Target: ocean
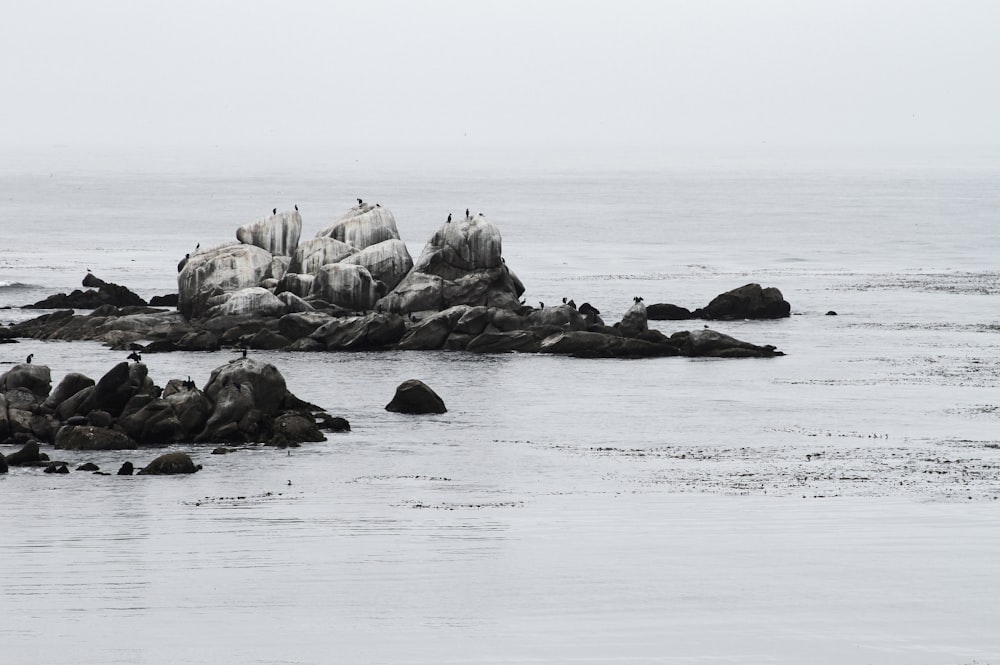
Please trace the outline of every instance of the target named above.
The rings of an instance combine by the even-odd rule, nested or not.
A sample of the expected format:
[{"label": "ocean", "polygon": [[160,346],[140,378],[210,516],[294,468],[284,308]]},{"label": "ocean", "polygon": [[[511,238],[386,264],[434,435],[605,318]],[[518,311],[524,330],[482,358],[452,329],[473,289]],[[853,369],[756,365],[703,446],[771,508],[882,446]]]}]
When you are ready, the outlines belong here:
[{"label": "ocean", "polygon": [[[188,477],[55,476],[17,467],[0,479],[5,515],[0,552],[7,573],[0,606],[0,637],[8,663],[393,663],[1000,664],[1000,307],[1000,157],[972,152],[947,159],[922,152],[893,157],[693,153],[581,160],[576,156],[380,153],[365,151],[86,151],[52,148],[0,155],[3,250],[0,261],[0,325],[44,314],[19,306],[77,288],[87,271],[147,297],[176,292],[176,265],[185,253],[235,240],[235,228],[271,211],[300,207],[306,240],[361,198],[390,208],[413,257],[449,213],[482,212],[502,230],[505,262],[525,284],[528,303],[590,302],[613,324],[637,297],[693,308],[750,281],[779,288],[793,308],[790,319],[709,323],[712,328],[756,344],[772,344],[788,355],[769,359],[590,360],[527,354],[479,355],[442,352],[324,353],[251,352],[279,367],[293,393],[349,420],[353,431],[290,451],[255,448],[217,457],[209,446],[179,445],[205,467]],[[33,352],[58,381],[71,370],[97,378],[125,357],[98,344],[25,340],[0,346],[0,373]],[[236,352],[149,354],[143,358],[157,384],[190,376],[200,385]],[[397,384],[421,378],[444,398],[448,414],[416,417],[384,412]],[[163,451],[49,452],[72,466],[90,460],[112,473],[126,458],[140,466]],[[667,334],[707,322],[650,322]]]}]

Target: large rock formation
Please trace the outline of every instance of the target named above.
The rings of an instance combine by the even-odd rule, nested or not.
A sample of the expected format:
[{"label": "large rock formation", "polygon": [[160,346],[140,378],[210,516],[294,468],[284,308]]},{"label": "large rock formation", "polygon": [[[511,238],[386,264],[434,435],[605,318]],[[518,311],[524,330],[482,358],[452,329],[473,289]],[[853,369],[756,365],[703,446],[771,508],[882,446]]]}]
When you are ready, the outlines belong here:
[{"label": "large rock formation", "polygon": [[210,298],[226,292],[233,292],[250,287],[256,287],[266,277],[272,262],[272,255],[266,250],[250,244],[232,244],[197,253],[191,257],[178,275],[179,310],[188,319],[200,318],[204,315]]},{"label": "large rock formation", "polygon": [[391,239],[365,247],[361,252],[348,256],[342,260],[342,264],[353,264],[365,267],[375,279],[383,283],[385,287],[385,291],[389,291],[399,283],[413,267],[413,262],[403,240]]},{"label": "large rock formation", "polygon": [[323,265],[340,262],[358,251],[354,246],[327,236],[323,236],[300,243],[293,254],[287,272],[299,274],[315,274]]},{"label": "large rock formation", "polygon": [[445,223],[434,233],[409,273],[393,290],[378,302],[376,310],[397,313],[405,313],[430,310],[440,311],[456,305],[481,305],[516,310],[520,305],[517,298],[524,292],[523,285],[508,269],[501,256],[502,244],[499,230],[481,215]]},{"label": "large rock formation", "polygon": [[302,228],[302,221],[298,211],[288,211],[267,216],[256,220],[237,229],[236,237],[242,243],[259,247],[273,255],[284,256],[291,256],[298,244]]},{"label": "large rock formation", "polygon": [[762,288],[759,284],[751,283],[717,296],[707,306],[692,313],[692,317],[715,320],[754,319],[767,319],[790,317],[790,304],[784,300],[781,291],[774,287]]},{"label": "large rock formation", "polygon": [[381,294],[378,282],[364,266],[342,263],[322,265],[312,285],[311,296],[347,309],[364,311],[371,310]]},{"label": "large rock formation", "polygon": [[112,305],[116,307],[143,306],[147,304],[142,298],[124,286],[103,281],[89,272],[82,281],[83,286],[87,287],[87,291],[75,290],[69,294],[57,294],[32,304],[23,306],[29,309],[62,309],[67,308],[94,309],[106,305]]},{"label": "large rock formation", "polygon": [[370,246],[387,240],[400,238],[393,215],[389,210],[377,204],[373,206],[365,203],[360,203],[346,212],[331,225],[317,233],[316,237],[330,237],[348,244],[360,250]]}]

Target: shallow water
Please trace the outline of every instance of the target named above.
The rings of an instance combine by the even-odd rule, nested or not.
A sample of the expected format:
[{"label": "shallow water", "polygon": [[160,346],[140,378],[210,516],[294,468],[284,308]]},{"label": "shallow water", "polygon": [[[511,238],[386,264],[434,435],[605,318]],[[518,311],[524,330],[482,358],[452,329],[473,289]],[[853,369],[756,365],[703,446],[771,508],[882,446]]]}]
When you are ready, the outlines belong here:
[{"label": "shallow water", "polygon": [[[750,280],[781,288],[795,314],[783,321],[713,323],[711,327],[751,342],[775,344],[787,356],[765,360],[657,359],[632,361],[416,352],[313,354],[253,352],[278,366],[294,393],[349,419],[354,431],[288,452],[254,447],[223,456],[182,444],[205,469],[187,478],[50,475],[18,468],[0,480],[8,520],[0,544],[8,573],[0,613],[6,663],[418,663],[461,662],[881,663],[1000,664],[1000,566],[1000,410],[997,406],[1000,336],[996,167],[964,170],[677,172],[614,173],[442,174],[397,171],[360,177],[303,170],[243,177],[201,173],[89,171],[0,175],[8,209],[36,228],[5,230],[14,240],[0,259],[0,280],[29,286],[0,288],[0,304],[23,304],[77,284],[86,269],[150,295],[171,290],[176,260],[195,244],[216,245],[282,195],[301,204],[308,238],[359,192],[379,192],[415,254],[446,210],[474,198],[501,225],[507,262],[527,285],[529,301],[589,300],[614,322],[635,296],[693,307]],[[95,344],[27,340],[0,348],[8,367],[32,352],[60,379],[69,370],[99,377],[123,356]],[[144,355],[156,383],[191,375],[199,384],[236,353]],[[383,411],[398,382],[420,377],[445,399],[448,414],[415,418]],[[112,473],[127,458],[140,467],[161,451],[90,453],[48,451],[74,466],[91,460]],[[661,322],[667,334],[703,322]],[[5,323],[37,313],[0,309]]]}]

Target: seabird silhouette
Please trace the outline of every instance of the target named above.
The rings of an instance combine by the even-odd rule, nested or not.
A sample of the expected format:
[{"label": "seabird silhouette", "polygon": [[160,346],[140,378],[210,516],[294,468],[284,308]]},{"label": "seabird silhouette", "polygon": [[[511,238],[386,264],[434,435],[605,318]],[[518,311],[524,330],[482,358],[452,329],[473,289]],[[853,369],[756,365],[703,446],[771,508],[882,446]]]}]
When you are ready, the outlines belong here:
[{"label": "seabird silhouette", "polygon": [[295,211],[298,211],[299,210],[297,204],[295,204],[294,207]]},{"label": "seabird silhouette", "polygon": [[450,212],[446,221],[446,223],[451,223],[452,219],[452,216]]},{"label": "seabird silhouette", "polygon": [[134,351],[127,356],[128,361],[129,360],[133,360],[138,363],[139,362],[141,362],[141,355],[135,351]]},{"label": "seabird silhouette", "polygon": [[244,345],[242,348],[242,356],[243,358],[247,358],[248,348]]},{"label": "seabird silhouette", "polygon": [[26,361],[24,361],[28,364],[30,364],[32,363],[33,355],[35,354],[30,354],[26,357]]},{"label": "seabird silhouette", "polygon": [[272,215],[276,215],[277,214],[277,210],[275,207],[272,212]]},{"label": "seabird silhouette", "polygon": [[539,302],[539,309],[544,309],[544,303],[540,301]]},{"label": "seabird silhouette", "polygon": [[358,206],[359,206],[363,205],[363,201],[361,198],[357,198]]},{"label": "seabird silhouette", "polygon": [[465,213],[466,218],[468,219],[470,216],[470,212],[468,208],[466,208]]},{"label": "seabird silhouette", "polygon": [[562,297],[562,303],[565,304],[567,303],[567,299],[566,297]]}]

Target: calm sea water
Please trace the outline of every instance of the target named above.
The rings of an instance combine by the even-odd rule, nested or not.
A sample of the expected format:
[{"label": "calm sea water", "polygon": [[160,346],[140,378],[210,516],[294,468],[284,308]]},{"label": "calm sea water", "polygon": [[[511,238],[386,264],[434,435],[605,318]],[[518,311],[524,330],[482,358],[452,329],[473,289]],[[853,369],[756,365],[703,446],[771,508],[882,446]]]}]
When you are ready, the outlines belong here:
[{"label": "calm sea water", "polygon": [[[562,662],[1000,664],[1000,405],[997,400],[1000,377],[1000,160],[970,159],[956,164],[730,160],[600,167],[439,163],[302,155],[90,155],[51,150],[0,159],[0,199],[4,204],[0,305],[16,306],[77,287],[87,270],[148,296],[176,291],[176,262],[187,252],[233,240],[236,227],[270,211],[299,204],[308,238],[360,197],[388,206],[414,256],[449,212],[482,211],[502,229],[506,261],[526,285],[529,302],[590,301],[613,323],[636,297],[694,307],[747,281],[780,288],[793,307],[791,319],[711,324],[746,341],[774,344],[789,355],[769,360],[579,360],[527,355],[477,356],[453,353],[259,354],[279,367],[294,393],[352,421],[353,432],[292,451],[252,449],[220,457],[183,445],[206,468],[186,478],[54,476],[17,468],[0,481],[6,515],[0,549],[7,573],[0,603],[4,663],[455,663]],[[29,353],[51,367],[55,382],[71,370],[98,377],[123,358],[97,344],[27,341],[0,347],[0,371]],[[420,377],[441,394],[450,412],[416,419],[383,411],[398,382]],[[145,359],[156,382],[190,375],[201,383],[234,353],[151,355]],[[92,454],[50,451],[73,465],[90,460],[113,472],[127,457],[139,467],[161,451]],[[3,323],[37,315],[17,308],[0,310]],[[702,322],[662,322],[667,334]]]}]

